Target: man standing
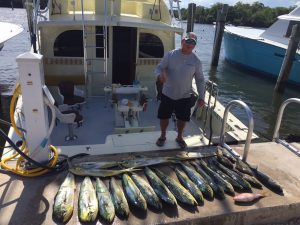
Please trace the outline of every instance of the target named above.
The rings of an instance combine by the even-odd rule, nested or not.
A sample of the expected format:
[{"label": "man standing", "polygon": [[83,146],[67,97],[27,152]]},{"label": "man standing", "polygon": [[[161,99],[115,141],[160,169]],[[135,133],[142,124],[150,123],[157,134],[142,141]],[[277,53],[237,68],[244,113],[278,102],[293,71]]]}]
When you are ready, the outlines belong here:
[{"label": "man standing", "polygon": [[177,119],[177,131],[178,133],[176,141],[181,148],[186,148],[186,144],[182,136],[185,125],[190,119],[191,109],[191,94],[193,77],[195,79],[199,96],[198,102],[198,106],[201,107],[205,104],[204,100],[205,88],[205,81],[202,69],[202,65],[200,60],[196,54],[193,51],[197,43],[197,37],[195,33],[189,31],[181,42],[181,48],[168,52],[157,66],[155,70],[155,74],[163,85],[161,100],[158,112],[158,117],[160,120],[161,135],[158,139],[156,143],[159,146],[164,146],[166,139],[166,132],[172,112],[173,113],[174,111]]}]

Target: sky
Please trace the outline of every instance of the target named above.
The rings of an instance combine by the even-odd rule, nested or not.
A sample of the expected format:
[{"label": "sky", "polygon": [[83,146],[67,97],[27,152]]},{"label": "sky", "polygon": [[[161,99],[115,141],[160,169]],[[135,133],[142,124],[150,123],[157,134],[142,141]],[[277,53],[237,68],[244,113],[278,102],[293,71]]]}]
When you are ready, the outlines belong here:
[{"label": "sky", "polygon": [[230,5],[234,5],[239,1],[246,4],[252,4],[252,3],[257,1],[262,3],[266,6],[271,7],[287,7],[297,5],[295,4],[300,5],[300,1],[298,0],[182,0],[181,3],[181,7],[183,8],[187,8],[188,4],[191,3],[196,3],[196,5],[204,6],[205,7],[209,7],[214,4],[219,2],[222,3]]}]

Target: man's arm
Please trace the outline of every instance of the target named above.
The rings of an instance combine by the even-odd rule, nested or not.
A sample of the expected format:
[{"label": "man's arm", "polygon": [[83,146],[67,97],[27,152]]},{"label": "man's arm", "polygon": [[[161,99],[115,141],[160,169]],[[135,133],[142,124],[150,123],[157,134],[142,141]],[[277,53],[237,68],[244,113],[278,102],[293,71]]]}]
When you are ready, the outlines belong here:
[{"label": "man's arm", "polygon": [[165,54],[165,55],[160,62],[156,67],[154,71],[155,76],[159,79],[161,83],[164,83],[166,81],[167,77],[166,70],[168,66],[168,59],[169,53]]}]

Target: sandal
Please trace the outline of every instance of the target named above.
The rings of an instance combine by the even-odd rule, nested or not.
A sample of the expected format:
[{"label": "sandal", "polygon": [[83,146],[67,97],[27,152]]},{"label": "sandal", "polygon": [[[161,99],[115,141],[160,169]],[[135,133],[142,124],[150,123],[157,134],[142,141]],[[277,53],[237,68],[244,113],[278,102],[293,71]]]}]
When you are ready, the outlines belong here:
[{"label": "sandal", "polygon": [[156,145],[160,147],[164,146],[166,139],[167,138],[161,138],[161,137],[157,139],[156,144]]},{"label": "sandal", "polygon": [[181,149],[185,149],[187,146],[186,142],[182,139],[180,139],[176,138],[176,141],[178,145],[179,145]]}]

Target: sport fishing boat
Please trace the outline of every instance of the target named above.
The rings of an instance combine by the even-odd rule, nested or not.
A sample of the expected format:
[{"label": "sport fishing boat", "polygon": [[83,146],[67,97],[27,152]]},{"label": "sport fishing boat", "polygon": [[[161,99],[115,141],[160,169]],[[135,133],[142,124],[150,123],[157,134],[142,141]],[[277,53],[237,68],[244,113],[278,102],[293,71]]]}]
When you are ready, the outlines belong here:
[{"label": "sport fishing boat", "polygon": [[1,32],[0,39],[0,52],[4,46],[4,43],[10,39],[17,35],[23,31],[23,27],[20,25],[10,23],[6,22],[0,22],[0,28]]},{"label": "sport fishing boat", "polygon": [[[56,0],[48,1],[47,8],[41,9],[39,2],[26,0],[32,44],[32,51],[17,56],[20,78],[13,95],[10,110],[11,122],[12,126],[7,137],[1,130],[0,134],[7,142],[1,161],[2,174],[0,187],[3,207],[0,213],[0,224],[55,224],[53,217],[55,209],[54,199],[63,180],[66,176],[66,162],[68,162],[69,170],[76,175],[76,185],[69,181],[70,192],[74,201],[81,201],[83,197],[78,197],[79,186],[82,180],[81,176],[100,176],[106,183],[111,175],[120,183],[118,174],[136,169],[137,165],[149,166],[188,159],[214,157],[218,148],[215,144],[227,149],[237,159],[244,149],[243,162],[249,161],[255,165],[259,164],[260,159],[268,155],[261,169],[281,183],[280,195],[270,192],[270,197],[262,200],[257,204],[240,207],[229,196],[222,200],[206,201],[203,206],[163,206],[162,212],[149,210],[142,212],[131,208],[129,218],[115,217],[114,224],[166,224],[194,222],[204,224],[217,224],[229,219],[234,224],[255,224],[259,217],[263,224],[293,219],[299,212],[299,193],[296,189],[300,176],[297,171],[285,168],[297,165],[299,160],[292,152],[286,151],[287,142],[279,139],[280,118],[277,132],[274,136],[274,142],[250,145],[251,140],[258,138],[253,132],[254,123],[251,110],[245,103],[236,100],[223,107],[217,100],[218,92],[216,84],[207,82],[206,105],[203,109],[191,108],[194,113],[184,132],[187,149],[180,149],[176,142],[176,127],[170,126],[167,132],[167,143],[162,147],[158,147],[155,143],[160,134],[159,123],[156,114],[158,105],[157,94],[160,89],[156,87],[153,71],[167,50],[175,49],[175,35],[183,35],[184,30],[180,25],[180,18],[175,17],[180,10],[179,1],[169,1],[169,6],[163,1],[139,0],[70,1]],[[242,105],[248,116],[248,128],[228,111],[234,105]],[[66,222],[70,224],[78,224],[80,219],[76,210],[82,206],[74,204]],[[112,164],[119,166],[118,170],[104,170],[94,165]],[[285,180],[288,174],[293,176],[295,181],[291,184]],[[286,214],[278,219],[278,211],[286,210]],[[299,146],[296,142],[291,148],[295,152]],[[124,170],[123,165],[136,165]],[[117,186],[111,178],[109,186]],[[169,169],[165,174],[174,177]],[[240,144],[229,147],[229,143]],[[287,102],[295,102],[300,103],[298,99]],[[78,158],[88,154],[88,158]],[[192,94],[197,95],[196,88]],[[275,169],[274,158],[277,160]],[[85,179],[84,183],[91,183]],[[46,174],[50,176],[37,176]]]},{"label": "sport fishing boat", "polygon": [[[276,79],[278,78],[285,54],[288,47],[293,25],[299,24],[300,16],[300,8],[298,7],[288,14],[279,16],[277,21],[268,28],[266,29],[257,29],[249,27],[245,27],[225,26],[224,35],[224,40],[225,58],[231,63],[243,68],[256,72],[261,75]],[[300,59],[299,51],[297,51],[289,76],[288,82],[297,86],[300,86],[300,79],[298,75],[300,71],[299,59]]]}]

